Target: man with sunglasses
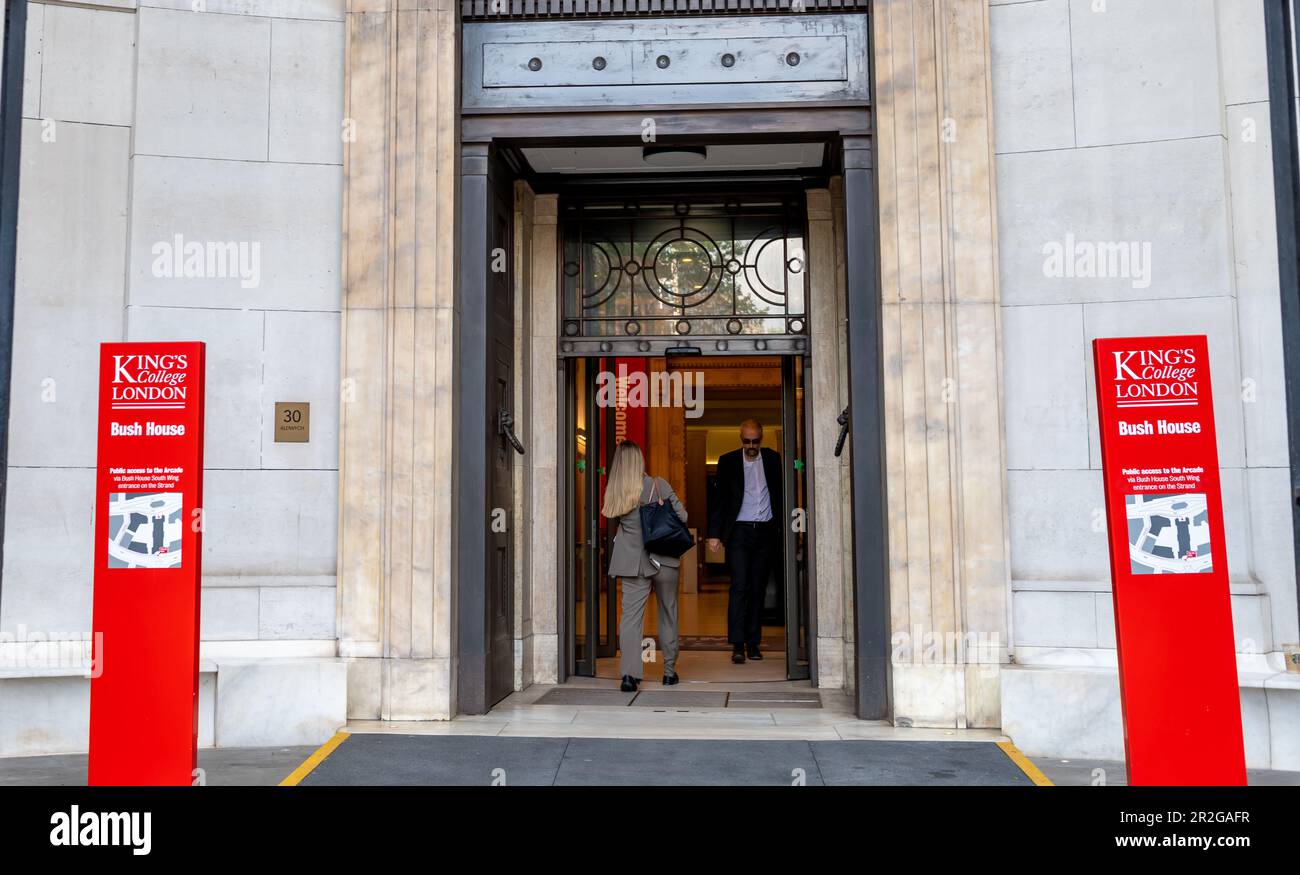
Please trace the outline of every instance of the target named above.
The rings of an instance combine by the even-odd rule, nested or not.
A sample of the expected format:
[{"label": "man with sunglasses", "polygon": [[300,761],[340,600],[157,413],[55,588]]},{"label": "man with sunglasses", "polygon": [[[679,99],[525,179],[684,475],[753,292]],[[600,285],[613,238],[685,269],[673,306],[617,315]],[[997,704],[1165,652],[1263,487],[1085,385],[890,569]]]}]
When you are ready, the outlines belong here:
[{"label": "man with sunglasses", "polygon": [[708,544],[710,551],[716,551],[720,543],[725,543],[727,564],[731,575],[728,609],[728,639],[733,647],[732,661],[738,664],[761,658],[762,609],[773,558],[780,555],[783,514],[781,464],[780,454],[762,446],[762,426],[757,420],[747,419],[740,428],[741,448],[724,454],[719,458],[713,494],[709,497]]}]

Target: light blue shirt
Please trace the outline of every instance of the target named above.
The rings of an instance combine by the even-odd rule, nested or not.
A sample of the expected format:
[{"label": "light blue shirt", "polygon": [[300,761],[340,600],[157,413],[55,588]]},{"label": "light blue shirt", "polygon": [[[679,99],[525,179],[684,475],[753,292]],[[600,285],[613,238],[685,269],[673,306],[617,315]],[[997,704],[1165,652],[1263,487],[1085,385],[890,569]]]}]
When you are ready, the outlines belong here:
[{"label": "light blue shirt", "polygon": [[742,455],[743,472],[745,488],[741,507],[736,521],[768,521],[772,519],[770,498],[766,480],[761,452],[759,457],[752,462]]}]

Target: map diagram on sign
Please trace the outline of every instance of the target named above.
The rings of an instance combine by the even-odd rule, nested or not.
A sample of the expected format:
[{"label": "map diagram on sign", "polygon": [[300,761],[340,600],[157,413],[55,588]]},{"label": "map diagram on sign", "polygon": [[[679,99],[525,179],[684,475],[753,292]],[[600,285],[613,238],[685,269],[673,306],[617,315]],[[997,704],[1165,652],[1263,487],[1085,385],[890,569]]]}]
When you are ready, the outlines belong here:
[{"label": "map diagram on sign", "polygon": [[110,493],[108,505],[108,525],[109,531],[108,568],[137,568],[160,569],[181,568],[182,522],[182,492],[153,492],[149,493]]},{"label": "map diagram on sign", "polygon": [[1212,572],[1211,546],[1206,496],[1200,493],[1179,494],[1132,494],[1126,496],[1126,506],[1131,570],[1133,574],[1207,573]]}]

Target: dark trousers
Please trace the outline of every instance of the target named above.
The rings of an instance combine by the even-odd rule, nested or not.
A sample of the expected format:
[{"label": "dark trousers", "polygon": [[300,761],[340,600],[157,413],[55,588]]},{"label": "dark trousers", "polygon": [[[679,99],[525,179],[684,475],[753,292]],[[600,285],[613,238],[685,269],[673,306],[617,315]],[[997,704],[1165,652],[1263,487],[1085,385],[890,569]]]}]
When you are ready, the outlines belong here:
[{"label": "dark trousers", "polygon": [[734,645],[748,645],[756,647],[761,643],[763,605],[771,563],[780,531],[773,521],[759,523],[735,522],[726,542],[726,558],[731,577],[728,610],[728,641]]}]

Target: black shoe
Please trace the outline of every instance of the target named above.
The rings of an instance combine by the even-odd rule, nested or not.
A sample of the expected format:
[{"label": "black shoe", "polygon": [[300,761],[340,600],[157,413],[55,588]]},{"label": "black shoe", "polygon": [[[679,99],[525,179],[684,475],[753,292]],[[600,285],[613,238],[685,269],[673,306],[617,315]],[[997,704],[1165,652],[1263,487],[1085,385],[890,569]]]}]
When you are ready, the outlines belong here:
[{"label": "black shoe", "polygon": [[747,648],[747,655],[750,660],[761,661],[763,657],[757,645],[749,645]]},{"label": "black shoe", "polygon": [[625,692],[637,692],[638,679],[634,678],[631,676],[623,675],[620,687],[620,691]]},{"label": "black shoe", "polygon": [[675,685],[679,683],[679,676],[675,673],[665,673],[662,682],[664,686]]},{"label": "black shoe", "polygon": [[743,647],[738,645],[734,648],[733,653],[731,658],[733,663],[737,664],[741,664],[745,662],[745,653]]}]

